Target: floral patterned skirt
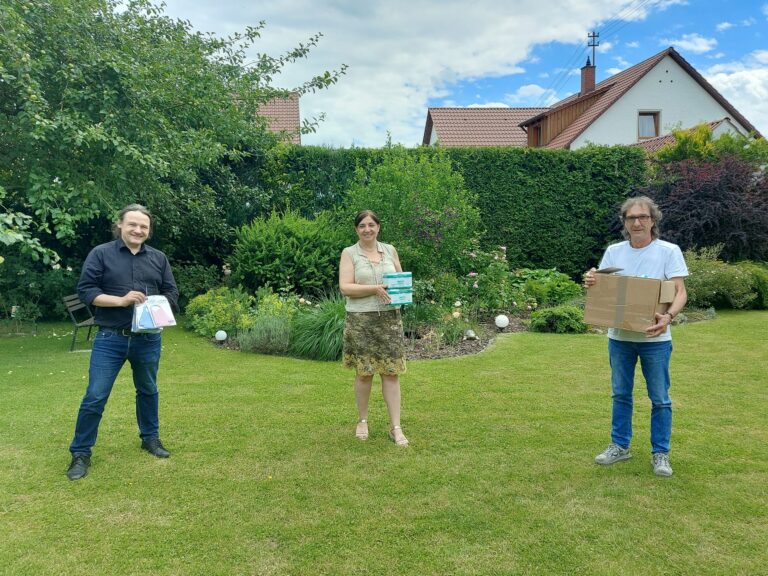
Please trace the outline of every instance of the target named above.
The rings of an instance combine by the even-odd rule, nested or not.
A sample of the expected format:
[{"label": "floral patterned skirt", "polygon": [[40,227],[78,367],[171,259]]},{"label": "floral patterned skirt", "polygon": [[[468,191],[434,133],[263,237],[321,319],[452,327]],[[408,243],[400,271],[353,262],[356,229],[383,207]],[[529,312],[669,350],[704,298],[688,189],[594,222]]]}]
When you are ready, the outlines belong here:
[{"label": "floral patterned skirt", "polygon": [[381,312],[347,312],[343,336],[343,349],[342,362],[344,367],[356,370],[357,375],[371,375],[375,374],[394,375],[404,373],[406,369],[403,327],[400,310],[394,309]]}]

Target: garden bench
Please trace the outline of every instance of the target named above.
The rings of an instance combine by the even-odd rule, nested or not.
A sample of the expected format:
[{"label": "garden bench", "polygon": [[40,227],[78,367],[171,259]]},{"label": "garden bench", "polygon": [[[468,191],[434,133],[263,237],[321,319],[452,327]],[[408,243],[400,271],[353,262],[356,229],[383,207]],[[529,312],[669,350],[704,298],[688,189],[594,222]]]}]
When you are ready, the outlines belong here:
[{"label": "garden bench", "polygon": [[64,296],[63,300],[73,322],[75,326],[71,344],[70,351],[74,351],[78,329],[82,327],[88,327],[88,332],[86,340],[90,341],[91,331],[94,326],[95,319],[89,307],[81,301],[77,293],[72,295]]}]

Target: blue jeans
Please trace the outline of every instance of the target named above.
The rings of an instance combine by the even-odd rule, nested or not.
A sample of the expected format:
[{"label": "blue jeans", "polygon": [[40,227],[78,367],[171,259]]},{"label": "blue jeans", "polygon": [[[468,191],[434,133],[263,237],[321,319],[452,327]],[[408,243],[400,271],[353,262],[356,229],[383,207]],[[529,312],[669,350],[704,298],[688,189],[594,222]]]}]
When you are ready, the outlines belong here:
[{"label": "blue jeans", "polygon": [[635,369],[639,357],[642,371],[646,381],[647,392],[652,404],[651,417],[651,439],[652,453],[669,452],[672,421],[672,406],[669,394],[670,383],[669,366],[672,349],[672,341],[642,343],[621,341],[609,339],[609,354],[612,376],[612,441],[623,448],[629,448],[632,435],[633,393]]},{"label": "blue jeans", "polygon": [[91,455],[96,439],[103,412],[118,374],[127,359],[130,362],[136,391],[136,413],[140,436],[144,440],[159,437],[159,398],[157,386],[157,378],[161,349],[161,334],[157,333],[126,336],[113,332],[100,330],[95,337],[91,354],[89,373],[89,383],[79,409],[74,438],[69,451],[74,455]]}]

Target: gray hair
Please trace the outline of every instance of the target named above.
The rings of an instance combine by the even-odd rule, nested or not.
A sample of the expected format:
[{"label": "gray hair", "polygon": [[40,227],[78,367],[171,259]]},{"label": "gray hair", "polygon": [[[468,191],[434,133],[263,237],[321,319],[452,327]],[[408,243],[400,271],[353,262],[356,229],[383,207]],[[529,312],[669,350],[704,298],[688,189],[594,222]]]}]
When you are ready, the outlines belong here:
[{"label": "gray hair", "polygon": [[645,206],[649,210],[653,225],[651,231],[651,235],[654,240],[660,238],[660,229],[659,225],[662,218],[662,212],[656,203],[650,198],[646,196],[629,197],[621,206],[620,211],[620,219],[622,223],[622,234],[625,240],[629,240],[630,236],[624,225],[627,213],[630,208],[639,205]]}]

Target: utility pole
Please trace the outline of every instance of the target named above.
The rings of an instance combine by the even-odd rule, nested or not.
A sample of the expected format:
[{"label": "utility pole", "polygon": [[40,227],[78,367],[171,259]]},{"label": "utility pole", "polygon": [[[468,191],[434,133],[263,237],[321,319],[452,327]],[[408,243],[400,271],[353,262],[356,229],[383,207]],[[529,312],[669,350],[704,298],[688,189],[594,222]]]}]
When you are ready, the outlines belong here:
[{"label": "utility pole", "polygon": [[593,31],[593,32],[588,33],[588,47],[592,47],[592,66],[596,66],[595,59],[595,47],[599,45],[599,41],[596,41],[600,34]]}]

